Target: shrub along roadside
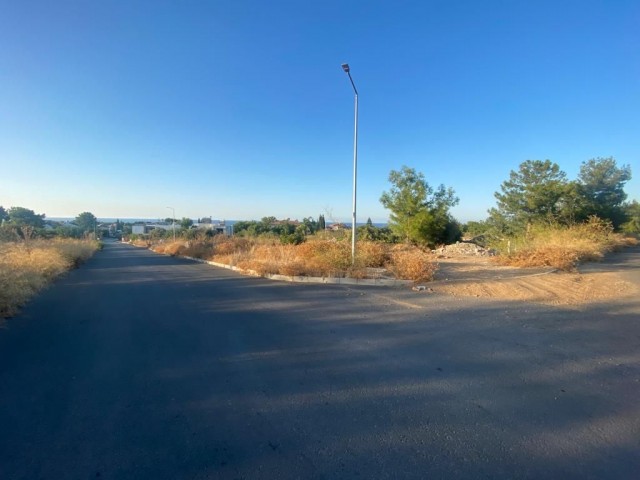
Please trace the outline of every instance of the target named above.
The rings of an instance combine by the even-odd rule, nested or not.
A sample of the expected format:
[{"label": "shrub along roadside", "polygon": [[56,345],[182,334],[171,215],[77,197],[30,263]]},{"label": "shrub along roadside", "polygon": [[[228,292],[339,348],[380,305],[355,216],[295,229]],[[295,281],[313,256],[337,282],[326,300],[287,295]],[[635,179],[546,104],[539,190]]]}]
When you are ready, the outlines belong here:
[{"label": "shrub along roadside", "polygon": [[634,238],[614,233],[611,223],[592,216],[588,222],[570,226],[542,224],[531,225],[525,233],[519,236],[502,239],[492,244],[501,254],[495,258],[499,264],[520,267],[550,266],[563,270],[573,270],[579,263],[601,260],[606,253],[631,245],[635,245],[639,242]]},{"label": "shrub along roadside", "polygon": [[349,241],[323,238],[324,237],[310,238],[300,245],[288,244],[284,245],[275,240],[252,238],[228,237],[220,235],[212,238],[193,241],[166,242],[157,244],[152,247],[154,251],[171,255],[188,256],[221,263],[255,271],[261,275],[272,274],[333,277],[370,278],[379,277],[382,269],[401,279],[417,281],[431,281],[437,268],[433,255],[414,246],[389,244],[383,242],[359,241],[357,245],[355,265],[351,260],[351,245]]},{"label": "shrub along roadside", "polygon": [[99,242],[91,240],[59,239],[52,240],[32,240],[21,242],[0,242],[0,317],[7,317],[16,313],[17,309],[36,293],[62,273],[77,266],[91,257],[100,246]]}]

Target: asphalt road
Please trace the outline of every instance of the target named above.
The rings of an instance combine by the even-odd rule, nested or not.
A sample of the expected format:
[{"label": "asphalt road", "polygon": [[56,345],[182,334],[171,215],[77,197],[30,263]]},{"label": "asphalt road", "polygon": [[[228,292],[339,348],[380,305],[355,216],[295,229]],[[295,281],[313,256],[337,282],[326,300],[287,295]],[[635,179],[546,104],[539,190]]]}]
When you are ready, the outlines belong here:
[{"label": "asphalt road", "polygon": [[636,299],[575,310],[473,299],[464,300],[437,294],[389,289],[276,283],[113,243],[37,298],[0,329],[0,479],[258,479],[262,478],[469,479],[637,479],[640,475],[640,307]]}]

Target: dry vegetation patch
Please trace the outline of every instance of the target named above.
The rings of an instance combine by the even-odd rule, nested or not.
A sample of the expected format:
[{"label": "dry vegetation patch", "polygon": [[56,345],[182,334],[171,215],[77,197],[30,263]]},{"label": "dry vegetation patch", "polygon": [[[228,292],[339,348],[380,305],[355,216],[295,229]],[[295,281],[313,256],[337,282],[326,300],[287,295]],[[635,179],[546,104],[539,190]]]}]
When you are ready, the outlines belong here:
[{"label": "dry vegetation patch", "polygon": [[0,243],[0,316],[4,317],[14,314],[19,306],[24,304],[28,299],[59,275],[83,262],[92,256],[99,246],[98,242],[72,239],[56,239],[54,240],[33,240],[18,243],[12,242]]},{"label": "dry vegetation patch", "polygon": [[230,237],[219,235],[211,239],[160,243],[152,247],[154,251],[165,254],[187,256],[213,261],[253,271],[261,275],[276,274],[291,276],[343,277],[360,278],[380,277],[382,271],[401,279],[420,281],[430,281],[437,268],[432,254],[416,247],[403,245],[391,245],[383,242],[361,241],[357,244],[355,264],[352,264],[350,241],[325,238],[321,236],[308,238],[306,242],[299,245],[283,245],[275,238],[254,238]]},{"label": "dry vegetation patch", "polygon": [[626,246],[639,243],[634,238],[613,233],[612,227],[609,223],[593,217],[589,222],[582,224],[566,227],[560,226],[534,226],[525,234],[521,237],[503,241],[499,248],[503,254],[495,258],[499,264],[518,267],[527,267],[548,266],[567,271],[573,270],[578,263],[583,262],[601,260],[606,253]]}]

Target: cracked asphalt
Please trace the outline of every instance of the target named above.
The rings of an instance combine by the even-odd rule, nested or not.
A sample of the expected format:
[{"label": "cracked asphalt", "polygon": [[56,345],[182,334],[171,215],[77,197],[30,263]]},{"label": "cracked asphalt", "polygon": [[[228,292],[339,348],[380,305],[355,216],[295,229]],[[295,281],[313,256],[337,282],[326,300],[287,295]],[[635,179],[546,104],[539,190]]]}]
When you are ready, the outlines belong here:
[{"label": "cracked asphalt", "polygon": [[[640,302],[634,298],[572,310],[523,303],[460,298],[401,289],[279,283],[109,242],[103,251],[48,289],[0,328],[0,479],[231,479],[288,478],[335,479],[367,478],[492,479],[637,479],[640,467]],[[618,262],[628,278],[637,281],[638,253],[629,252],[629,258]]]}]

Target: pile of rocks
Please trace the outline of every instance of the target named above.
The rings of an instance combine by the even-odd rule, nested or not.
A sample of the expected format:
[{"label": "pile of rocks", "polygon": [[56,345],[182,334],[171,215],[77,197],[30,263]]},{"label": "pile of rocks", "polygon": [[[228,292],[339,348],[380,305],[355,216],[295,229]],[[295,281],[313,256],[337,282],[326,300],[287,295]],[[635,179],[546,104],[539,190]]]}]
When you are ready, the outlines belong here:
[{"label": "pile of rocks", "polygon": [[468,242],[456,242],[456,244],[448,245],[444,246],[432,251],[435,254],[439,256],[449,257],[472,256],[493,256],[497,253],[493,250],[484,248],[474,243]]}]

